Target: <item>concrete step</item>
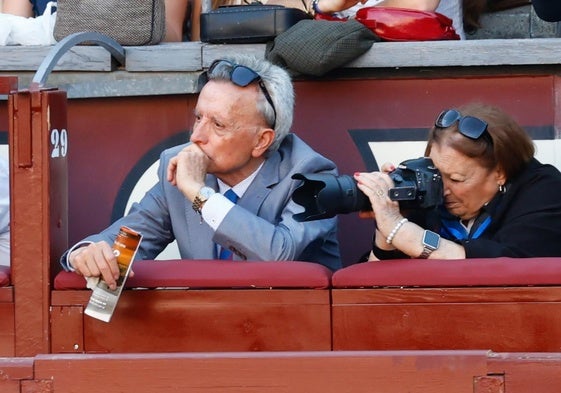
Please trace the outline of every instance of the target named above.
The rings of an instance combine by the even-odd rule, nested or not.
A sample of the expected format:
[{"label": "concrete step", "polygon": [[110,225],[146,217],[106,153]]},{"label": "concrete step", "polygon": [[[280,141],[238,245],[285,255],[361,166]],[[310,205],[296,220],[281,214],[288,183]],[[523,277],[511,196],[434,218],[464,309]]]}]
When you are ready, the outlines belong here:
[{"label": "concrete step", "polygon": [[480,20],[482,27],[472,34],[466,34],[466,39],[483,39],[506,38],[546,38],[561,37],[561,24],[558,22],[552,23],[541,20],[536,14],[532,6],[528,5],[506,10],[484,14]]}]

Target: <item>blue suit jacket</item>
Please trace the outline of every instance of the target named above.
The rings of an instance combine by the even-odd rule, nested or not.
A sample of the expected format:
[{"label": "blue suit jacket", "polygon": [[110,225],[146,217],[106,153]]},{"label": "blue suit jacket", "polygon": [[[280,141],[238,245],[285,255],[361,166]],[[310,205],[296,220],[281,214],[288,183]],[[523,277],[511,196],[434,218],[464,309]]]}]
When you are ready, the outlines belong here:
[{"label": "blue suit jacket", "polygon": [[[295,260],[316,262],[335,270],[341,267],[340,253],[337,237],[337,218],[305,222],[298,222],[293,219],[293,214],[302,212],[303,208],[291,199],[292,193],[301,183],[291,178],[294,173],[337,173],[335,164],[313,150],[295,134],[289,134],[283,141],[278,151],[271,153],[245,193],[227,215],[216,231],[211,229],[192,208],[192,203],[175,187],[166,180],[166,171],[169,161],[186,145],[181,145],[168,149],[161,154],[158,175],[159,181],[146,194],[140,202],[133,204],[128,215],[118,220],[105,230],[83,240],[96,242],[102,240],[112,244],[120,227],[124,225],[142,233],[143,239],[136,259],[153,259],[175,239],[182,259],[217,259],[215,243],[233,250],[235,260]],[[205,183],[213,189],[218,190],[216,177],[208,174]]]}]

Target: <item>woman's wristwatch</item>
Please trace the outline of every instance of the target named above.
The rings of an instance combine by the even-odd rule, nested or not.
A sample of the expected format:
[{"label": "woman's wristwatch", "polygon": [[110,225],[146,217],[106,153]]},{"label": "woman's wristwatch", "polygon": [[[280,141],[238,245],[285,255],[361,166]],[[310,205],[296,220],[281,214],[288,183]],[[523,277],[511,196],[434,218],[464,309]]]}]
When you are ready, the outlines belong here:
[{"label": "woman's wristwatch", "polygon": [[425,229],[423,236],[422,243],[423,247],[423,251],[418,258],[425,259],[429,257],[431,253],[439,248],[440,242],[440,236],[436,233]]}]

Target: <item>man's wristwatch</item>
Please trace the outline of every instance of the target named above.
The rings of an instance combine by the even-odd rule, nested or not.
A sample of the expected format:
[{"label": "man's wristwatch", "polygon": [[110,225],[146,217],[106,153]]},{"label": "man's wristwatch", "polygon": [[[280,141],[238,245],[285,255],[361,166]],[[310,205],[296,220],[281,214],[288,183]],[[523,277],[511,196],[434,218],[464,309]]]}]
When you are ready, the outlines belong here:
[{"label": "man's wristwatch", "polygon": [[194,198],[192,206],[194,211],[200,214],[203,206],[210,196],[214,194],[215,192],[212,188],[205,186],[204,185],[199,191],[195,198]]},{"label": "man's wristwatch", "polygon": [[423,251],[418,258],[425,259],[429,257],[432,252],[439,248],[440,240],[440,236],[436,233],[425,229],[423,236],[422,243],[423,247]]}]

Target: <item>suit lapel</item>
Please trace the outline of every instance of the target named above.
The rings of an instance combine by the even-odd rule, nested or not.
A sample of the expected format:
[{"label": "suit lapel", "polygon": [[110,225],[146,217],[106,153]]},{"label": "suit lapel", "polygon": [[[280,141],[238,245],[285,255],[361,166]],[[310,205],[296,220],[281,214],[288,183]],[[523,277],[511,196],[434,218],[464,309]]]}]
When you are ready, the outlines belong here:
[{"label": "suit lapel", "polygon": [[[263,166],[243,196],[238,200],[238,204],[247,210],[257,215],[259,210],[265,199],[271,191],[271,186],[279,183],[279,176],[280,154],[275,152],[264,162]],[[214,231],[205,222],[201,223],[201,217],[192,208],[192,204],[189,200],[185,198],[184,207],[185,216],[187,223],[188,238],[192,252],[193,258],[200,259],[213,259],[217,257],[213,240]],[[215,175],[207,175],[205,184],[215,190],[218,190],[218,184]]]},{"label": "suit lapel", "polygon": [[271,186],[277,184],[279,181],[279,174],[280,156],[278,152],[274,152],[264,163],[263,166],[242,197],[239,199],[238,204],[247,210],[257,215],[259,210],[265,199],[271,191]]}]

